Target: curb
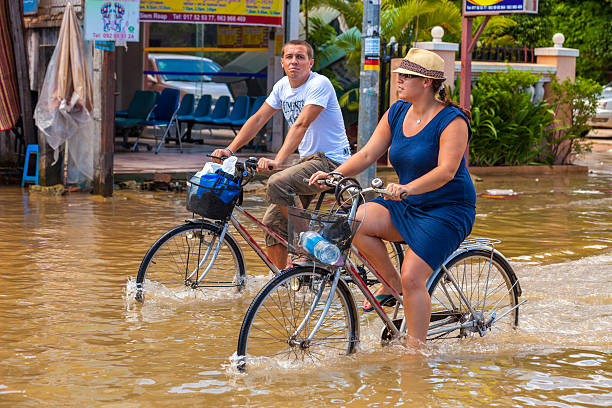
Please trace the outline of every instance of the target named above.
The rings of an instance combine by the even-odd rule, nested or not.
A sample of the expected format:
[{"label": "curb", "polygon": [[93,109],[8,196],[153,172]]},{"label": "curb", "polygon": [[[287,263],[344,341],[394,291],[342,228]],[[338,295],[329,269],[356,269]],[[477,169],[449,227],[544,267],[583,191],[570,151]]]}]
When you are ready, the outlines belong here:
[{"label": "curb", "polygon": [[[481,176],[506,175],[515,175],[519,174],[526,175],[541,175],[564,174],[588,174],[589,169],[588,166],[574,165],[555,165],[551,167],[544,165],[532,166],[505,166],[483,167],[468,167],[470,174]],[[384,174],[395,172],[391,166],[378,166],[376,171]]]}]

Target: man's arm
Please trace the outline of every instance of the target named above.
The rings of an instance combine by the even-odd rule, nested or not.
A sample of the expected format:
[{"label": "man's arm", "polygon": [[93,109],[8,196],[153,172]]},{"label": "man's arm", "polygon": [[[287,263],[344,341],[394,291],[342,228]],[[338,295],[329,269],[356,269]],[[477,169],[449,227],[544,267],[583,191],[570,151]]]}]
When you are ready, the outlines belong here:
[{"label": "man's arm", "polygon": [[322,112],[324,108],[318,105],[311,104],[303,107],[298,117],[289,130],[281,148],[273,160],[261,158],[258,163],[258,168],[261,170],[274,170],[288,158],[288,156],[296,150],[303,138],[309,126],[318,116]]},{"label": "man's arm", "polygon": [[273,108],[268,103],[264,102],[259,110],[247,120],[240,130],[238,134],[226,149],[216,149],[212,154],[213,156],[222,157],[226,157],[230,155],[228,149],[235,152],[252,140],[255,136],[278,110]]}]

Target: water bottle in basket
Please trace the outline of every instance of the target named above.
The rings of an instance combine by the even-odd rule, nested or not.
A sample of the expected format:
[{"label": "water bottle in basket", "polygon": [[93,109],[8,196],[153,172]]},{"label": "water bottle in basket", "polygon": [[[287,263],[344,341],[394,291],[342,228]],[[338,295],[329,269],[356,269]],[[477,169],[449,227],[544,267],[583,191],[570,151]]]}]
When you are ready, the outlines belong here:
[{"label": "water bottle in basket", "polygon": [[340,249],[332,243],[328,241],[315,231],[307,231],[300,233],[298,245],[314,256],[316,259],[325,264],[341,266],[344,260],[342,257]]}]

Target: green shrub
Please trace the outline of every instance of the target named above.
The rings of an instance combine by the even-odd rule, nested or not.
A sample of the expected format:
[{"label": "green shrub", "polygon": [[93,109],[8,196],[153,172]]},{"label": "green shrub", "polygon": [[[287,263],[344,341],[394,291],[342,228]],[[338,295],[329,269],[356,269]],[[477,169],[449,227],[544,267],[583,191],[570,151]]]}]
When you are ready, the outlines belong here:
[{"label": "green shrub", "polygon": [[553,121],[552,111],[547,103],[543,102],[532,103],[530,94],[524,91],[538,82],[538,76],[525,72],[511,70],[507,72],[483,73],[472,91],[472,121],[473,137],[470,143],[470,164],[478,166],[514,165],[531,164],[540,155],[545,145],[544,141],[551,132],[549,128]]},{"label": "green shrub", "polygon": [[[549,100],[555,119],[555,127],[546,139],[546,148],[543,159],[547,164],[568,164],[572,155],[581,153],[590,150],[590,146],[585,137],[590,128],[587,122],[596,112],[598,95],[602,92],[602,87],[593,80],[585,78],[576,78],[575,83],[567,79],[561,83],[556,80],[551,83],[551,96]],[[563,122],[570,122],[564,126]]]}]

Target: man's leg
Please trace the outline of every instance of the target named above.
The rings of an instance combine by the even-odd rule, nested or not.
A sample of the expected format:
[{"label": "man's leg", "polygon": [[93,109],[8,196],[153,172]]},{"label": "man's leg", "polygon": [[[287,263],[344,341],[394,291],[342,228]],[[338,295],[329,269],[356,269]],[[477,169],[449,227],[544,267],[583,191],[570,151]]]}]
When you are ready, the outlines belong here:
[{"label": "man's leg", "polygon": [[[296,200],[296,195],[309,196],[319,194],[321,190],[317,185],[311,186],[303,181],[319,170],[329,172],[335,169],[338,165],[321,154],[315,154],[304,159],[297,164],[271,176],[267,185],[267,199],[271,204],[264,216],[263,223],[273,230],[283,238],[287,238],[288,205],[301,207],[300,200]],[[274,264],[280,269],[284,269],[288,262],[286,248],[281,244],[270,234],[266,234],[267,253]]]},{"label": "man's leg", "polygon": [[[283,205],[283,208],[276,204],[271,204],[268,208],[263,218],[262,222],[271,229],[282,237],[287,238],[287,207]],[[266,252],[273,264],[281,270],[285,269],[288,263],[288,255],[286,247],[278,241],[275,237],[270,234],[266,234]]]}]

